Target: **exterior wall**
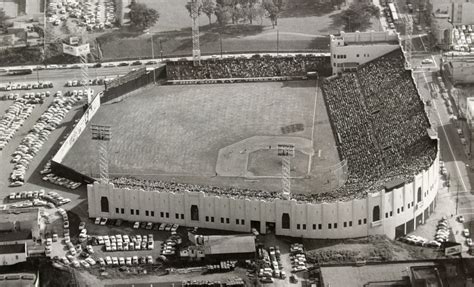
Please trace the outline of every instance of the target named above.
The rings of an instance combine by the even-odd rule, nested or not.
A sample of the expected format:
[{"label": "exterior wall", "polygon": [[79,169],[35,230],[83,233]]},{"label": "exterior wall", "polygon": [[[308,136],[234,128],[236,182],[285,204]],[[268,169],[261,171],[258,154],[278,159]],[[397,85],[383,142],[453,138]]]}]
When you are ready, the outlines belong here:
[{"label": "exterior wall", "polygon": [[448,1],[444,0],[430,0],[431,8],[432,6],[431,13],[439,13],[448,14],[454,24],[474,24],[474,0],[452,0]]},{"label": "exterior wall", "polygon": [[[27,15],[36,14],[40,13],[43,9],[41,6],[41,0],[26,0],[26,3],[25,12]],[[47,0],[43,0],[45,1]]]},{"label": "exterior wall", "polygon": [[[175,223],[186,226],[201,227],[235,231],[240,232],[251,232],[251,221],[260,221],[260,233],[266,233],[266,223],[275,223],[275,234],[281,235],[310,238],[338,238],[361,237],[374,234],[385,234],[391,238],[395,238],[395,228],[401,225],[405,231],[405,223],[422,214],[421,224],[425,220],[423,212],[435,199],[438,187],[438,157],[428,170],[417,175],[413,181],[389,192],[382,191],[378,193],[370,194],[365,198],[344,202],[318,203],[305,203],[289,200],[262,201],[213,196],[200,192],[171,193],[152,191],[122,189],[116,188],[111,184],[94,183],[88,186],[89,217],[103,217],[133,221]],[[290,218],[290,229],[282,229],[282,217],[284,213],[288,213]],[[199,210],[199,220],[191,220],[191,205],[196,205]],[[101,197],[108,198],[109,212],[102,212],[101,207]],[[380,220],[373,221],[373,208],[378,205],[380,209]],[[417,203],[417,190],[421,188],[421,200]],[[136,210],[140,210],[138,216]]]},{"label": "exterior wall", "polygon": [[25,262],[27,257],[26,253],[13,253],[11,254],[0,254],[0,265],[13,265],[17,263],[24,262]]},{"label": "exterior wall", "polygon": [[[363,32],[347,33],[341,32],[340,36],[331,35],[330,45],[332,74],[335,75],[343,71],[345,63],[355,63],[359,65],[366,63],[392,51],[400,47],[398,43],[398,35],[390,32],[375,32]],[[397,44],[390,44],[395,41]],[[373,43],[377,41],[377,45]]]}]

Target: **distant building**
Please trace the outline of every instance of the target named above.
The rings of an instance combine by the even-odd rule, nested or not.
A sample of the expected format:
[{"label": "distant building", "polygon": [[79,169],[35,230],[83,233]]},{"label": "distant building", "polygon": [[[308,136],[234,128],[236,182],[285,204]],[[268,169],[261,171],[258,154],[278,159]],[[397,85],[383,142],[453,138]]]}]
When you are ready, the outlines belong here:
[{"label": "distant building", "polygon": [[10,239],[16,242],[19,240],[29,240],[28,236],[31,236],[31,240],[37,240],[41,238],[42,233],[39,222],[39,208],[29,208],[27,209],[14,209],[0,210],[0,245],[2,239]]},{"label": "distant building", "polygon": [[431,12],[432,14],[441,15],[443,14],[448,16],[450,22],[456,25],[474,24],[474,0],[430,0]]},{"label": "distant building", "polygon": [[362,32],[346,33],[342,31],[339,35],[330,35],[331,67],[332,67],[333,75],[347,71],[355,70],[358,66],[378,58],[383,55],[400,48],[398,34],[391,31],[387,31],[377,32],[373,31],[367,32]]},{"label": "distant building", "polygon": [[26,261],[27,255],[27,248],[26,243],[14,243],[16,244],[12,244],[0,245],[0,265],[13,265],[22,262]]},{"label": "distant building", "polygon": [[194,245],[180,251],[180,256],[182,257],[197,260],[205,258],[212,260],[224,260],[230,258],[235,259],[236,257],[244,259],[254,258],[256,250],[255,241],[255,237],[248,235],[197,235],[189,232],[188,238]]},{"label": "distant building", "polygon": [[25,287],[38,287],[40,286],[38,273],[2,273],[4,274],[0,274],[0,284],[1,286],[10,287],[14,287],[18,286]]},{"label": "distant building", "polygon": [[361,266],[350,265],[340,266],[321,267],[321,274],[322,286],[339,287],[346,287],[348,282],[351,282],[351,286],[365,286],[369,287],[392,286],[402,287],[425,286],[437,287],[450,286],[474,286],[472,280],[473,264],[472,259],[456,259],[454,260],[438,260],[401,262],[393,263],[380,263]]},{"label": "distant building", "polygon": [[474,83],[474,53],[456,52],[450,52],[444,54],[442,65],[443,70],[445,75],[450,79],[452,83],[457,84],[469,84]]},{"label": "distant building", "polygon": [[11,17],[15,17],[25,15],[29,15],[33,16],[42,13],[44,9],[44,0],[0,0],[0,9],[4,10],[7,16]]}]

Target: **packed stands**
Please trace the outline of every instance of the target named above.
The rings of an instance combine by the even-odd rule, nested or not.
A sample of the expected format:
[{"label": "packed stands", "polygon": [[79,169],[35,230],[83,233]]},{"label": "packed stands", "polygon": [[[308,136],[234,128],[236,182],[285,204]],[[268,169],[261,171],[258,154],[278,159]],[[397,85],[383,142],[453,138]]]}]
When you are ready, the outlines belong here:
[{"label": "packed stands", "polygon": [[429,122],[424,111],[424,106],[418,95],[416,88],[410,73],[403,68],[404,59],[401,51],[397,50],[359,67],[357,71],[324,81],[322,87],[325,98],[338,143],[338,149],[341,157],[348,160],[348,180],[345,185],[340,191],[344,193],[356,193],[378,189],[383,183],[398,178],[409,180],[417,173],[428,168],[436,157],[436,142],[429,137],[427,130],[430,126]]},{"label": "packed stands", "polygon": [[282,57],[260,56],[258,55],[250,58],[242,57],[234,58],[200,60],[202,65],[194,66],[192,61],[171,61],[167,62],[167,74],[168,80],[214,79],[237,78],[249,78],[272,77],[288,76],[299,77],[306,76],[307,72],[312,72],[317,71],[324,75],[330,67],[330,61],[329,57],[309,56],[299,55],[288,57]]},{"label": "packed stands", "polygon": [[[347,181],[343,186],[331,192],[308,194],[291,193],[291,197],[299,201],[328,202],[337,200],[344,201],[363,197],[369,192],[378,191],[388,182],[397,179],[411,181],[416,174],[428,169],[435,159],[437,151],[437,142],[429,137],[428,132],[430,125],[425,113],[423,104],[419,96],[410,72],[404,69],[404,60],[401,51],[397,50],[363,65],[353,72],[325,79],[322,84],[323,93],[333,127],[340,157],[348,162]],[[148,180],[129,177],[122,177],[111,180],[117,188],[152,190],[167,192],[204,192],[211,195],[239,198],[253,198],[264,200],[283,199],[282,193],[231,187],[221,187]],[[203,71],[214,65],[226,67],[211,60],[208,64],[204,64],[198,72],[180,73],[181,76],[190,77],[200,76],[201,71],[207,77],[212,77],[217,74]],[[224,76],[232,76],[233,68],[231,64],[228,72],[222,72]],[[249,67],[255,64],[247,64],[236,60],[234,64]]]}]

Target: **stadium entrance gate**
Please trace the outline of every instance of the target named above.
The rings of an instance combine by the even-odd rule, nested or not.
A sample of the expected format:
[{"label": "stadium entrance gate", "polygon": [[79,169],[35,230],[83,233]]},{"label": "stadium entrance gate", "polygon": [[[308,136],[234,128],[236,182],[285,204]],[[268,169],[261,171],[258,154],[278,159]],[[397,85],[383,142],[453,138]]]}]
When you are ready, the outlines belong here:
[{"label": "stadium entrance gate", "polygon": [[260,221],[256,221],[252,220],[251,223],[251,228],[255,228],[258,232],[261,232],[261,223]]},{"label": "stadium entrance gate", "polygon": [[266,229],[265,230],[267,234],[270,233],[275,233],[275,226],[276,226],[274,222],[266,222],[265,225]]},{"label": "stadium entrance gate", "polygon": [[404,236],[406,234],[405,231],[405,224],[400,224],[402,225],[397,226],[395,230],[395,238],[398,238]]}]

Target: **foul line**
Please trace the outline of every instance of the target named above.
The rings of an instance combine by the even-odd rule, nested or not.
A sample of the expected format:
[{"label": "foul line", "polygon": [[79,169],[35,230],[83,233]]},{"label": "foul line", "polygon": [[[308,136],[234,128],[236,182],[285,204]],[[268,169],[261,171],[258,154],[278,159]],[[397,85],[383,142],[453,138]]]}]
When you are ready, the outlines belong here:
[{"label": "foul line", "polygon": [[[467,192],[467,189],[463,179],[462,176],[460,169],[457,163],[457,161],[450,142],[449,138],[447,134],[440,116],[439,111],[437,107],[436,101],[432,101],[434,104],[437,115],[442,129],[445,137],[448,144],[449,149],[454,161],[454,162],[459,178],[461,181],[464,191],[465,192]],[[425,73],[423,72],[422,74],[426,84],[428,85],[428,82]]]},{"label": "foul line", "polygon": [[[311,143],[314,150],[314,139],[315,124],[317,103],[318,93],[318,80],[316,80],[315,98],[314,103],[313,116],[312,120],[312,124]],[[314,151],[313,152],[310,156],[308,162],[308,169],[307,174],[309,175],[311,172],[312,159],[314,155]]]}]

